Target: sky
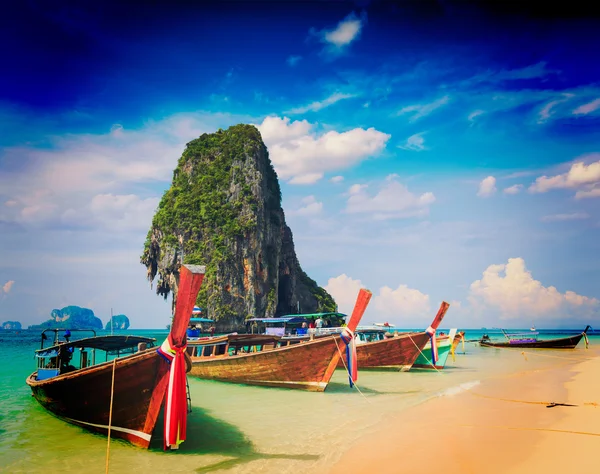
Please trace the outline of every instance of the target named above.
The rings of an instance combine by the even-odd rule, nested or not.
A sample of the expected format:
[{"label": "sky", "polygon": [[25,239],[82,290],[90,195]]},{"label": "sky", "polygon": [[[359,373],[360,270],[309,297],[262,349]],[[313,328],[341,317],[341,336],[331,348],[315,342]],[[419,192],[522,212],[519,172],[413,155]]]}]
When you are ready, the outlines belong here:
[{"label": "sky", "polygon": [[254,123],[261,132],[282,185],[283,206],[302,268],[335,297],[341,311],[350,312],[361,286],[374,292],[363,322],[389,322],[402,327],[427,327],[444,299],[451,304],[442,327],[567,328],[600,326],[600,104],[599,19],[574,1],[567,12],[518,4],[457,1],[255,2],[155,2],[142,6],[131,3],[31,1],[4,7],[0,20],[0,49],[3,66],[0,76],[0,321],[17,320],[28,326],[47,320],[52,309],[74,304],[89,308],[106,323],[111,312],[128,314],[133,328],[161,328],[170,321],[170,302],[156,295],[139,260],[152,217],[187,141],[238,123]]}]

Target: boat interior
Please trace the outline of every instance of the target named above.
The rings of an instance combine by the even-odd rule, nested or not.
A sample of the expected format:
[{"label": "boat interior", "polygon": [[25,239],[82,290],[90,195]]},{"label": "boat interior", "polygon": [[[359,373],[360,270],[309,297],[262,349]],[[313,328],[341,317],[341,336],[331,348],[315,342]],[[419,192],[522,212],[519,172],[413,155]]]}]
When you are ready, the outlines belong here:
[{"label": "boat interior", "polygon": [[[36,380],[40,381],[45,380],[67,373],[93,366],[121,356],[131,354],[154,347],[156,339],[147,337],[116,335],[97,336],[94,330],[47,329],[42,332],[40,349],[36,350],[35,355],[37,362],[37,371],[35,375]],[[90,336],[72,340],[73,332],[94,334]],[[44,344],[48,339],[48,333],[54,333],[52,345],[44,348]]]},{"label": "boat interior", "polygon": [[285,338],[276,335],[262,334],[229,334],[227,335],[194,339],[195,340],[188,340],[187,353],[190,357],[200,358],[211,357],[226,357],[267,351],[292,345],[308,341],[309,337],[301,338]]}]

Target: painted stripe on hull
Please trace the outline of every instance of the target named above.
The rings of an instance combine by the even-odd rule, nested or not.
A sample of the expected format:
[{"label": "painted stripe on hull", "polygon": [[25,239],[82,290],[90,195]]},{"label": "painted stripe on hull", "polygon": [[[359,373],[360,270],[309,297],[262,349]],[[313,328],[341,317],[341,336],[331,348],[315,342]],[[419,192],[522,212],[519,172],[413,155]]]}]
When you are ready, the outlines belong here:
[{"label": "painted stripe on hull", "polygon": [[[435,364],[435,368],[439,370],[444,368],[448,358],[450,351],[451,345],[448,343],[442,347],[438,347],[438,355],[439,355],[437,363]],[[433,369],[429,356],[428,352],[423,349],[423,353],[419,355],[412,367],[414,368]]]},{"label": "painted stripe on hull", "polygon": [[[111,426],[111,430],[125,433],[136,436],[148,442],[151,440],[151,435],[138,431],[126,428]],[[84,425],[98,428],[102,428],[108,430],[109,427],[106,425],[96,424],[72,419],[65,417],[61,417],[65,420],[72,423],[80,425]]]},{"label": "painted stripe on hull", "polygon": [[378,371],[385,370],[405,372],[409,371],[410,369],[413,365],[409,365],[387,365],[368,367],[361,367],[359,364],[359,367],[358,367],[360,371],[369,371],[367,370]]},{"label": "painted stripe on hull", "polygon": [[283,386],[292,385],[316,387],[324,389],[329,385],[325,382],[314,382],[306,381],[308,382],[292,381],[275,381],[253,380],[248,380],[248,383],[260,383],[272,385],[274,386],[279,385]]}]

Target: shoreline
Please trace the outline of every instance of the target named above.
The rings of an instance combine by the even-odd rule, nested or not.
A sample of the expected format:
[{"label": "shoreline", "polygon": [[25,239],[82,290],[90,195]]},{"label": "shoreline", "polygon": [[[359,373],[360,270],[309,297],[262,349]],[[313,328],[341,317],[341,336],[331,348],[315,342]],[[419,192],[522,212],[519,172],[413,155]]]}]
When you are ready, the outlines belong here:
[{"label": "shoreline", "polygon": [[[597,468],[597,462],[590,454],[600,443],[600,349],[591,345],[589,357],[583,360],[569,360],[568,355],[552,354],[565,362],[546,369],[520,371],[454,387],[406,412],[395,415],[360,437],[329,470],[331,474],[376,471],[380,473],[417,472],[424,469],[428,471],[440,469],[447,473],[477,473],[484,470],[488,473],[527,473],[558,472],[559,467],[569,472],[575,464],[578,469]],[[578,405],[547,407],[548,402]]]}]

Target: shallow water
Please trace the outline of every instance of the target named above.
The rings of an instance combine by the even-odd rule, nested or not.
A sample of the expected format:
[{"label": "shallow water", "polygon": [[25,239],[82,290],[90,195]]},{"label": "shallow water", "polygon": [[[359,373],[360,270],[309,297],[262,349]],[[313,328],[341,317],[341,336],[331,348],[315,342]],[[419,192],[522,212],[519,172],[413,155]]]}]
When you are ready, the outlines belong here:
[{"label": "shallow water", "polygon": [[[569,365],[590,356],[582,341],[575,351],[539,351],[523,356],[520,350],[485,348],[467,342],[465,355],[459,345],[455,361],[450,357],[444,371],[413,371],[406,373],[360,370],[358,384],[360,391],[349,388],[346,374],[338,369],[325,393],[246,386],[189,378],[193,412],[189,415],[187,440],[177,452],[162,452],[162,419],[156,427],[150,451],[139,449],[119,440],[110,440],[110,472],[117,473],[148,469],[157,472],[229,472],[233,473],[270,472],[286,473],[321,472],[338,460],[353,441],[374,429],[380,421],[435,396],[452,396],[486,379],[531,370],[542,370],[562,364]],[[0,470],[7,472],[105,472],[107,437],[93,434],[53,417],[33,399],[24,379],[36,368],[32,353],[39,345],[39,334],[24,331],[19,334],[0,333],[0,346],[3,356],[0,370]],[[161,343],[167,331],[131,331],[131,333],[156,337]],[[467,331],[467,339],[479,339],[482,331]],[[600,337],[592,336],[589,341],[595,346],[600,345]]]}]

